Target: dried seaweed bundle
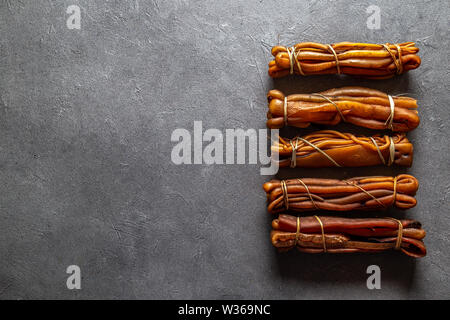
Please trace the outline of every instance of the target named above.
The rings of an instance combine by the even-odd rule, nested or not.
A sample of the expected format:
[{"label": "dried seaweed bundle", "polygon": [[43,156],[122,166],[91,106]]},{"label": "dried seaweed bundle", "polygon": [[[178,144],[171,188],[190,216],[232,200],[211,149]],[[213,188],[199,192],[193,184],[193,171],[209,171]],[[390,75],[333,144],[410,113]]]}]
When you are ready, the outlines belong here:
[{"label": "dried seaweed bundle", "polygon": [[304,128],[312,123],[328,125],[335,125],[342,121],[351,123],[358,126],[379,130],[388,129],[399,132],[406,132],[412,130],[418,126],[420,121],[417,110],[417,101],[413,98],[401,96],[391,96],[377,90],[360,87],[344,87],[311,94],[295,94],[287,96],[277,90],[271,90],[268,94],[269,109],[267,127],[273,129],[281,128],[285,126],[292,126]]},{"label": "dried seaweed bundle", "polygon": [[269,76],[273,78],[277,78],[293,74],[307,75],[328,74],[344,74],[355,75],[373,79],[382,79],[389,78],[397,74],[401,74],[409,70],[415,69],[420,66],[421,60],[417,54],[419,50],[412,41],[399,44],[376,44],[343,42],[329,45],[311,42],[299,43],[292,47],[276,46],[272,48],[272,54],[274,58],[269,64]]},{"label": "dried seaweed bundle", "polygon": [[313,167],[317,168],[322,167],[353,167],[370,166],[383,164],[388,166],[394,163],[401,166],[411,166],[413,158],[413,146],[409,141],[404,134],[397,134],[390,137],[377,135],[369,137],[361,136],[329,130],[317,131],[307,135],[290,139],[280,137],[279,141],[275,141],[271,148],[273,154],[278,155],[278,160],[277,162],[279,167]]},{"label": "dried seaweed bundle", "polygon": [[313,178],[309,178],[282,180],[272,180],[264,184],[263,188],[267,194],[268,202],[268,212],[273,213],[282,212],[286,210],[299,211],[325,210],[342,211],[376,209],[382,209],[393,205],[401,209],[406,209],[414,207],[416,203],[415,195],[418,188],[418,182],[416,178],[410,175],[403,174],[396,177],[375,176],[369,177],[358,177],[344,180]]},{"label": "dried seaweed bundle", "polygon": [[349,218],[313,216],[309,217],[296,217],[283,214],[272,221],[271,241],[273,245],[281,251],[286,251],[296,247],[299,251],[309,253],[318,253],[322,252],[337,253],[372,252],[378,252],[395,249],[415,258],[426,256],[426,249],[422,240],[426,234],[419,222],[412,220],[398,220],[391,218]]}]

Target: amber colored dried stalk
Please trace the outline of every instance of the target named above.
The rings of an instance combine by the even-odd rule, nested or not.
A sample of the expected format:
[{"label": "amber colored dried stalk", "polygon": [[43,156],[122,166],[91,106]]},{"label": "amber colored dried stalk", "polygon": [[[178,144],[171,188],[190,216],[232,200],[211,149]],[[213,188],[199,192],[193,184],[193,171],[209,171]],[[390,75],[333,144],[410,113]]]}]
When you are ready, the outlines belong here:
[{"label": "amber colored dried stalk", "polygon": [[391,218],[350,218],[314,216],[308,217],[296,217],[282,214],[272,221],[271,242],[279,251],[286,251],[296,247],[299,251],[309,253],[318,253],[322,252],[337,253],[376,252],[397,249],[409,256],[417,258],[426,256],[426,249],[422,240],[426,234],[419,222],[412,220],[398,220]]},{"label": "amber colored dried stalk", "polygon": [[362,87],[344,87],[311,94],[295,94],[287,96],[277,90],[271,90],[268,94],[269,107],[267,128],[276,129],[286,126],[292,126],[304,128],[312,124],[335,125],[342,121],[359,126],[378,130],[389,129],[399,132],[406,132],[412,130],[418,126],[420,121],[417,110],[417,101],[413,98],[401,96],[390,96],[380,91]]},{"label": "amber colored dried stalk", "polygon": [[360,76],[372,79],[383,79],[391,77],[419,67],[421,63],[421,59],[417,54],[419,50],[412,41],[399,44],[376,44],[343,42],[329,45],[311,42],[297,43],[294,47],[276,46],[272,48],[272,54],[274,58],[269,64],[269,76],[273,78],[278,78],[292,74],[308,75],[329,74],[346,74]]},{"label": "amber colored dried stalk", "polygon": [[317,131],[307,135],[290,139],[279,137],[279,141],[275,141],[271,147],[272,155],[278,156],[278,161],[275,160],[279,167],[312,167],[316,168],[323,167],[355,167],[379,165],[390,165],[394,163],[401,166],[411,166],[413,158],[413,146],[404,134],[396,134],[391,137],[386,136],[375,135],[371,137],[361,136],[356,136],[350,133],[345,133],[329,130]]},{"label": "amber colored dried stalk", "polygon": [[377,209],[383,209],[393,205],[401,209],[408,209],[414,207],[417,201],[414,197],[418,188],[418,182],[416,178],[410,175],[404,174],[395,177],[378,176],[366,177],[358,177],[344,180],[313,178],[309,178],[282,180],[272,180],[264,184],[263,188],[267,194],[268,202],[268,211],[271,213],[279,213],[287,210],[298,211],[326,210],[341,211]]}]

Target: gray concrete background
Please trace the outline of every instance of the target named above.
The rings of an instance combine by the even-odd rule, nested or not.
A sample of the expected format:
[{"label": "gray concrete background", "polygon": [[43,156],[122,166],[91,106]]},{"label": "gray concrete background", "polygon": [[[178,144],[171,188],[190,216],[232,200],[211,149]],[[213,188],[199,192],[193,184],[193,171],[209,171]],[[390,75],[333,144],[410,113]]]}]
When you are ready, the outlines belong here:
[{"label": "gray concrete background", "polygon": [[[165,1],[24,1],[0,0],[0,298],[17,299],[42,298],[213,298],[304,299],[347,298],[361,299],[449,298],[449,199],[450,195],[449,164],[449,6],[448,1]],[[288,93],[313,92],[343,85],[362,85],[383,90],[391,94],[407,93],[419,99],[421,126],[409,135],[415,146],[415,159],[411,169],[378,167],[372,168],[280,171],[279,177],[312,176],[344,178],[358,175],[411,173],[419,178],[418,206],[406,212],[389,211],[393,216],[419,219],[427,231],[428,256],[418,261],[394,252],[376,255],[307,255],[296,252],[278,255],[269,242],[270,220],[262,185],[269,177],[259,175],[259,165],[175,165],[170,161],[172,131],[177,128],[192,130],[194,120],[202,120],[204,128],[264,128],[267,108],[266,92],[275,87]],[[342,41],[381,42],[417,41],[423,66],[407,75],[385,81],[366,81],[345,77],[288,78],[272,81],[267,74],[271,46],[277,44],[278,38],[282,44],[310,41],[329,43]],[[380,265],[382,273],[382,290],[366,289],[366,267],[372,264]],[[82,290],[66,289],[66,266],[78,264],[82,271]],[[66,8],[72,4],[81,6],[81,30],[68,30]],[[367,7],[373,4],[381,8],[381,30],[370,30],[366,27]],[[356,132],[361,129],[349,126],[342,128]]]}]

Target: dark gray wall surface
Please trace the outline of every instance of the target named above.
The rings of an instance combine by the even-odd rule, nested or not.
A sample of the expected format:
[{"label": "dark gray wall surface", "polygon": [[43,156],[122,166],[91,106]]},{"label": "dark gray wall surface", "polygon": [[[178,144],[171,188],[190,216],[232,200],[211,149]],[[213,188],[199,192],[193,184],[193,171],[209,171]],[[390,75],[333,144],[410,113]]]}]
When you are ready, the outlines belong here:
[{"label": "dark gray wall surface", "polygon": [[[369,299],[450,298],[449,269],[450,224],[449,129],[449,1],[141,1],[23,1],[1,0],[0,9],[0,298],[233,298],[280,299],[365,298]],[[193,121],[203,121],[203,128],[265,128],[268,89],[277,88],[289,93],[312,92],[346,85],[364,85],[394,94],[407,93],[418,99],[421,125],[408,135],[415,145],[415,162],[411,169],[378,167],[373,168],[312,170],[280,170],[278,177],[310,176],[344,178],[353,176],[409,172],[419,178],[418,205],[407,212],[387,211],[395,217],[411,217],[421,221],[428,233],[425,240],[428,250],[426,258],[414,260],[396,252],[373,255],[308,255],[295,252],[278,255],[269,242],[270,220],[261,184],[271,178],[259,175],[260,165],[176,165],[171,162],[171,133],[177,128],[193,129]],[[271,46],[278,43],[291,45],[303,41],[332,42],[353,41],[378,43],[416,41],[422,58],[422,67],[403,76],[383,81],[365,81],[347,77],[292,77],[272,81],[267,74]],[[73,264],[80,266],[82,274],[82,290],[66,289],[66,267]],[[382,290],[368,290],[366,269],[371,263],[381,267]],[[66,8],[72,4],[81,6],[81,30],[68,30]],[[367,7],[373,4],[381,9],[381,29],[372,31],[366,27]],[[357,133],[359,128],[339,127]]]}]

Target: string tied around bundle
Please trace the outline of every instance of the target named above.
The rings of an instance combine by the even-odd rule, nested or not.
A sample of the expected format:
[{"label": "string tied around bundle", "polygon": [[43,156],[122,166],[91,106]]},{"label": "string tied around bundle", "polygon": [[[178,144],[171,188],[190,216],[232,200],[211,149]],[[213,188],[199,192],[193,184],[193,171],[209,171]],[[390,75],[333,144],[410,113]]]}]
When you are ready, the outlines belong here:
[{"label": "string tied around bundle", "polygon": [[[300,137],[297,137],[295,138],[296,142],[295,152],[298,146],[298,142],[299,140],[310,146],[320,153],[333,163],[336,167],[341,167],[334,159],[321,149],[319,147],[305,139]],[[295,167],[296,163],[296,151],[295,153],[293,148],[291,159],[291,167]],[[292,158],[295,158],[294,166],[292,166],[293,163]],[[293,146],[292,142],[290,142],[291,146]]]},{"label": "string tied around bundle", "polygon": [[329,102],[335,107],[341,118],[343,122],[347,122],[345,118],[342,113],[342,112],[335,102],[331,100],[331,99],[324,95],[319,93],[315,93],[311,94],[314,96],[318,96]]},{"label": "string tied around bundle", "polygon": [[323,251],[326,252],[327,252],[326,239],[325,237],[324,226],[320,218],[317,215],[313,216],[316,218],[320,225],[322,236]]},{"label": "string tied around bundle", "polygon": [[294,72],[294,60],[296,65],[299,72],[302,76],[305,76],[300,63],[298,60],[297,52],[295,49],[295,47],[286,48],[286,49],[289,56],[290,68],[290,74],[292,75]]},{"label": "string tied around bundle", "polygon": [[392,220],[398,223],[398,230],[396,242],[394,249],[396,250],[400,250],[401,248],[402,241],[403,237],[403,226],[401,221],[397,219],[390,217],[387,218],[391,220]]},{"label": "string tied around bundle", "polygon": [[283,200],[286,211],[287,210],[289,209],[289,202],[287,188],[286,182],[285,180],[281,180],[281,187],[283,194]]},{"label": "string tied around bundle", "polygon": [[[356,183],[356,182],[345,181],[346,183],[354,186],[358,188],[369,196],[374,200],[380,204],[383,208],[387,208],[386,207],[379,199],[374,196],[369,192],[357,184]],[[395,176],[393,182],[393,197],[392,204],[390,205],[394,206],[396,201],[397,191],[397,186],[398,176]]]},{"label": "string tied around bundle", "polygon": [[297,180],[302,184],[307,192],[310,199],[315,209],[317,210],[319,209],[315,202],[313,197],[308,187],[302,180],[298,178]]},{"label": "string tied around bundle", "polygon": [[330,50],[333,54],[335,58],[336,64],[337,73],[340,74],[341,74],[340,66],[339,64],[339,60],[335,51],[331,44],[328,44],[329,52]]},{"label": "string tied around bundle", "polygon": [[392,96],[391,95],[387,95],[389,100],[390,108],[390,114],[385,123],[385,126],[390,129],[393,130],[394,130],[393,126],[395,107],[395,103]]},{"label": "string tied around bundle", "polygon": [[377,150],[379,156],[383,164],[384,165],[391,166],[393,163],[395,159],[395,144],[392,137],[389,137],[389,158],[387,164],[383,155],[382,154],[380,149],[377,143],[373,137],[370,137],[370,138],[372,142],[375,146]]},{"label": "string tied around bundle", "polygon": [[397,184],[398,176],[396,176],[395,178],[394,176],[393,187],[393,197],[392,206],[394,206],[396,201],[397,191]]},{"label": "string tied around bundle", "polygon": [[291,139],[290,143],[292,149],[291,160],[290,167],[293,168],[297,167],[296,166],[296,158],[297,160],[296,154],[299,138],[295,139],[295,146]]},{"label": "string tied around bundle", "polygon": [[396,47],[398,55],[398,59],[396,56],[394,52],[389,48],[389,44],[384,44],[382,45],[390,55],[396,67],[396,71],[397,75],[403,73],[403,64],[401,58],[401,49],[400,45],[396,44],[394,46]]},{"label": "string tied around bundle", "polygon": [[[281,182],[280,182],[283,195],[283,200],[285,208],[287,211],[289,208],[289,198],[287,185],[286,180],[281,180]],[[315,209],[317,210],[319,209],[316,203],[315,202],[313,197],[308,187],[300,178],[296,179],[299,183],[303,185]]]},{"label": "string tied around bundle", "polygon": [[285,95],[284,100],[284,107],[283,105],[284,113],[284,125],[287,126],[288,126],[288,121],[287,106],[287,98]]},{"label": "string tied around bundle", "polygon": [[360,186],[355,182],[354,181],[352,182],[347,180],[344,182],[350,185],[354,186],[358,188],[362,191],[369,196],[384,208],[386,208],[386,206],[377,198],[369,192]]}]

